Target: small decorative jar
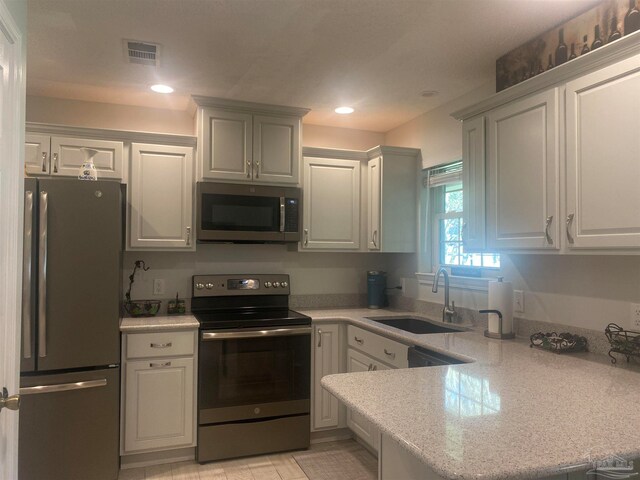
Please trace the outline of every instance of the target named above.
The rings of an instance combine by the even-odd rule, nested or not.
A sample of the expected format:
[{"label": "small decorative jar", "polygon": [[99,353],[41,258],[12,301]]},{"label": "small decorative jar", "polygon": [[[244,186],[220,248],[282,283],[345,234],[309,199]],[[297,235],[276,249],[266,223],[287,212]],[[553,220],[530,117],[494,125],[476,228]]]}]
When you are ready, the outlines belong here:
[{"label": "small decorative jar", "polygon": [[81,148],[85,158],[82,165],[79,170],[78,179],[83,180],[95,181],[98,180],[98,175],[93,160],[94,156],[100,151],[94,149],[88,148]]}]

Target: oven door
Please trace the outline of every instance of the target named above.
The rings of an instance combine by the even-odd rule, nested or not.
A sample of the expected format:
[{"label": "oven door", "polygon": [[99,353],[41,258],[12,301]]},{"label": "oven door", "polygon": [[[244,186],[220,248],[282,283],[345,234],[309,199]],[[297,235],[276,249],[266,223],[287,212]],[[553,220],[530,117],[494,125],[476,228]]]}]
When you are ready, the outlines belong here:
[{"label": "oven door", "polygon": [[199,358],[199,425],[305,414],[310,412],[310,372],[311,326],[296,326],[292,327],[237,330],[213,330],[201,332]]}]

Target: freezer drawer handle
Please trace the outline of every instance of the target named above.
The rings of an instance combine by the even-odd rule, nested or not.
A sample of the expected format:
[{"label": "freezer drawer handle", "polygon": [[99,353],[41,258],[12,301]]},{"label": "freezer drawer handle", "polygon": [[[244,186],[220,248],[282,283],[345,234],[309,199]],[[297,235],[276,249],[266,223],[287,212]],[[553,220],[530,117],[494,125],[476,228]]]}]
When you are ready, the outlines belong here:
[{"label": "freezer drawer handle", "polygon": [[25,387],[20,388],[20,395],[52,393],[101,387],[108,385],[107,384],[107,379],[99,379],[93,380],[79,382],[48,385]]},{"label": "freezer drawer handle", "polygon": [[172,342],[167,342],[169,343],[150,343],[150,347],[153,348],[165,348],[172,347]]},{"label": "freezer drawer handle", "polygon": [[48,195],[46,191],[40,191],[40,198],[39,233],[39,281],[38,290],[39,294],[38,303],[38,357],[43,358],[47,356],[46,346],[47,318],[46,320],[47,304],[47,270],[48,240]]}]

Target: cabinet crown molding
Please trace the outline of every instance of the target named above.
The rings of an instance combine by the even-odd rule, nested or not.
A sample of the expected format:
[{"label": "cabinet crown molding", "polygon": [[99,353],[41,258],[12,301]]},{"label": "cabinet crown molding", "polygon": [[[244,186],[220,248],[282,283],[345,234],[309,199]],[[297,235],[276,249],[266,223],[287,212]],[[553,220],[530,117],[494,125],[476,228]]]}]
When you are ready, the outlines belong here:
[{"label": "cabinet crown molding", "polygon": [[378,156],[391,155],[399,155],[417,157],[419,158],[421,155],[421,150],[416,148],[389,146],[380,145],[365,151],[369,159],[374,158]]},{"label": "cabinet crown molding", "polygon": [[282,115],[303,117],[311,110],[306,108],[277,105],[273,105],[250,102],[211,97],[192,95],[192,99],[198,107],[210,107],[261,114],[270,115]]},{"label": "cabinet crown molding", "polygon": [[640,30],[620,39],[611,44],[601,47],[566,63],[495,94],[475,104],[451,113],[451,116],[459,120],[466,120],[522,97],[564,83],[577,77],[635,55],[640,54]]},{"label": "cabinet crown molding", "polygon": [[182,146],[195,147],[198,139],[194,136],[170,134],[118,130],[112,129],[102,129],[30,122],[26,122],[26,133],[32,133],[43,134],[106,140],[116,140],[142,143],[167,144]]},{"label": "cabinet crown molding", "polygon": [[366,152],[357,150],[352,150],[338,149],[319,147],[313,147],[303,146],[302,152],[304,157],[333,158],[339,159],[360,160],[365,161],[369,158]]}]

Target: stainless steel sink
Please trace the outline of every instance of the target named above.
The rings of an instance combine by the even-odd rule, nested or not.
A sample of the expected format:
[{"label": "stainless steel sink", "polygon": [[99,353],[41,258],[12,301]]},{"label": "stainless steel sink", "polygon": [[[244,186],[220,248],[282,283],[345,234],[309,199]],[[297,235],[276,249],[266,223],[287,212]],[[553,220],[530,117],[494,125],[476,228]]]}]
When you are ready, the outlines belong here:
[{"label": "stainless steel sink", "polygon": [[402,330],[412,333],[419,334],[452,333],[468,331],[467,328],[450,325],[446,325],[441,322],[433,321],[423,317],[415,316],[380,316],[378,317],[366,317],[367,319]]}]

